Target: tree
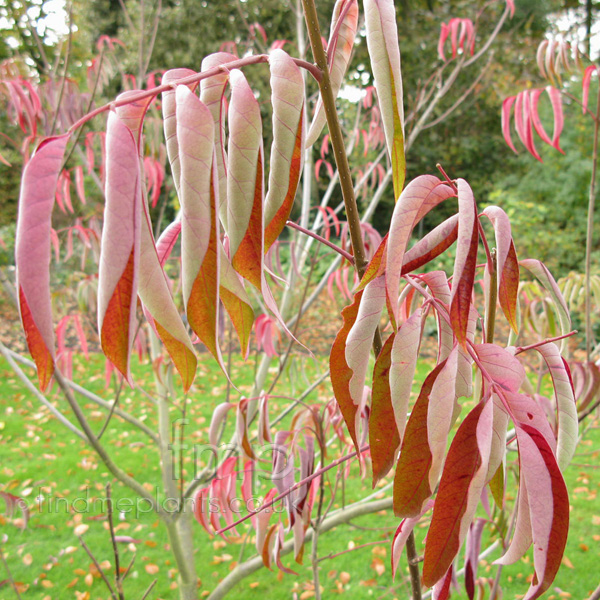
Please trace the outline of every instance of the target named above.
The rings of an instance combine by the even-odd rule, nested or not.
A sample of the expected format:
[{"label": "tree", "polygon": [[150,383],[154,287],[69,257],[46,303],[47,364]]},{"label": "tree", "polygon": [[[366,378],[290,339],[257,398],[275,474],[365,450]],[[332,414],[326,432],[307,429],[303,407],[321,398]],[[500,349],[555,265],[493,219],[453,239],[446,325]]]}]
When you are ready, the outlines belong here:
[{"label": "tree", "polygon": [[[249,525],[255,531],[258,556],[237,568],[213,590],[212,598],[222,597],[240,577],[262,564],[289,572],[280,557],[291,548],[299,561],[305,541],[310,539],[315,593],[319,598],[318,537],[353,516],[391,506],[402,519],[391,547],[394,569],[406,541],[414,599],[421,597],[420,572],[411,529],[433,507],[422,572],[424,584],[447,596],[455,558],[463,542],[477,549],[482,529],[473,523],[480,498],[489,485],[499,511],[505,511],[505,470],[509,420],[513,421],[518,444],[520,488],[514,536],[501,561],[517,560],[533,541],[535,577],[526,598],[538,598],[550,585],[560,565],[568,529],[569,503],[561,471],[571,460],[577,437],[577,418],[572,386],[557,343],[571,335],[568,313],[561,312],[561,335],[516,347],[519,267],[529,270],[552,295],[560,312],[564,302],[549,271],[538,260],[517,260],[509,221],[503,209],[489,206],[480,216],[470,185],[460,177],[420,175],[405,186],[407,151],[462,71],[483,56],[514,7],[510,0],[500,13],[497,27],[482,41],[472,21],[452,21],[442,31],[440,46],[452,54],[421,90],[424,95],[411,114],[414,125],[406,128],[394,3],[389,0],[368,0],[365,4],[366,37],[378,103],[369,116],[390,165],[385,175],[397,199],[387,237],[367,255],[345,140],[335,108],[335,93],[341,87],[359,22],[356,0],[339,0],[334,8],[327,56],[313,1],[302,2],[315,65],[277,48],[268,55],[208,55],[199,73],[182,68],[165,72],[161,85],[144,91],[128,91],[79,119],[63,134],[42,139],[23,173],[16,247],[17,293],[22,322],[43,393],[55,380],[76,419],[62,421],[91,445],[112,475],[149,503],[168,531],[183,600],[197,597],[191,523],[192,513],[207,531],[220,535]],[[49,281],[51,217],[68,141],[78,128],[105,111],[108,115],[102,170],[106,198],[98,274],[98,326],[101,348],[124,382],[131,383],[130,355],[140,329],[139,296],[148,326],[153,363],[167,365],[156,372],[158,434],[110,403],[110,411],[146,432],[160,447],[164,496],[178,501],[172,513],[112,459],[77,402],[75,392],[90,395],[57,369]],[[296,410],[290,429],[274,429],[264,388],[270,360],[261,360],[255,395],[215,408],[209,443],[214,447],[227,411],[236,410],[235,442],[205,468],[204,476],[177,489],[168,447],[173,413],[185,409],[198,364],[187,325],[226,372],[219,341],[221,305],[229,317],[243,355],[247,356],[254,313],[248,289],[290,341],[278,374],[296,340],[290,309],[298,279],[294,269],[319,259],[308,240],[292,257],[287,288],[276,302],[273,277],[264,260],[287,225],[337,252],[360,278],[330,353],[330,375],[336,403],[309,407],[294,399],[277,421]],[[309,224],[311,192],[303,189],[300,225],[287,221],[302,177],[310,181],[310,154],[303,150],[317,140],[326,122],[343,198],[351,253],[338,247]],[[145,151],[151,136],[152,103],[160,95],[167,152],[182,213],[154,242],[148,206],[150,180]],[[360,503],[328,517],[323,478],[334,468],[343,479],[343,464],[356,457],[366,467],[369,456],[374,484],[396,464],[393,498]],[[267,193],[263,200],[264,157],[260,106],[248,82],[254,66],[269,64],[273,126]],[[555,391],[556,431],[528,386],[521,354],[537,351],[549,367]],[[439,353],[408,416],[410,391],[426,319],[436,322]],[[262,505],[235,519],[236,476],[241,476],[241,498],[255,501],[253,473],[262,468],[262,445],[270,450],[268,474],[273,484]],[[408,248],[413,231],[425,215],[447,199],[457,199],[459,211]],[[186,324],[181,319],[164,266],[179,236],[181,240],[181,285]],[[305,70],[318,82],[320,95],[310,127],[306,130]],[[418,271],[456,244],[452,276],[440,271]],[[478,552],[469,553],[466,586],[473,593]],[[496,331],[496,320],[504,318],[513,331],[508,349]],[[336,437],[343,443],[341,455],[326,464],[328,441]],[[451,434],[459,414],[459,397],[475,405]],[[184,392],[181,406],[169,373],[176,369]],[[268,509],[281,500],[285,512],[275,524]],[[308,306],[307,288],[299,299],[296,323]],[[366,386],[371,351],[376,355],[370,391]],[[491,222],[496,249],[491,249],[483,222]],[[483,272],[483,295],[474,287],[477,272]],[[123,578],[116,568],[114,587],[121,596]],[[324,204],[318,219],[334,219]],[[223,108],[226,85],[229,89],[227,117]],[[0,347],[13,365],[15,355]],[[339,426],[343,418],[350,440]],[[251,426],[258,423],[256,444]],[[371,208],[382,194],[374,193]]]}]

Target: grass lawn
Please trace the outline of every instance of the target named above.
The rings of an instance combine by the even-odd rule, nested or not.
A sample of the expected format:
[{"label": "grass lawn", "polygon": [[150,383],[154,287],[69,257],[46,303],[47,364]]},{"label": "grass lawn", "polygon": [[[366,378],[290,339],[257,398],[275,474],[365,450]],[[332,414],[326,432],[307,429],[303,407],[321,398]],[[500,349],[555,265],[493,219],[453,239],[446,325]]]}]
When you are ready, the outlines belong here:
[{"label": "grass lawn", "polygon": [[[111,481],[115,503],[121,510],[117,516],[118,534],[140,541],[120,544],[121,560],[126,566],[135,554],[135,562],[125,584],[125,598],[140,598],[154,579],[158,581],[148,598],[177,598],[175,569],[168,547],[166,531],[155,515],[143,513],[136,516],[130,509],[136,498],[110,475],[92,451],[66,429],[28,393],[4,361],[0,363],[0,490],[26,498],[32,514],[26,529],[18,529],[18,512],[11,518],[0,517],[1,539],[6,561],[24,599],[101,599],[110,597],[93,563],[80,545],[77,535],[82,535],[104,569],[115,568],[106,521],[96,500],[104,497],[104,486]],[[321,581],[326,597],[341,593],[353,598],[407,598],[409,589],[402,577],[392,582],[389,564],[390,538],[399,522],[390,511],[358,519],[351,528],[339,528],[320,538],[319,555],[325,557],[371,541],[375,544],[321,561]],[[571,531],[563,565],[552,589],[544,597],[585,598],[600,582],[597,565],[600,558],[600,505],[596,497],[600,483],[600,434],[597,423],[589,429],[566,476],[571,498]],[[102,438],[114,460],[152,492],[160,486],[157,451],[149,438],[114,416]],[[199,597],[204,597],[238,562],[254,555],[254,544],[228,544],[220,539],[209,538],[199,525],[194,524],[194,545],[200,581]],[[303,565],[294,564],[289,554],[283,563],[298,572],[298,577],[264,569],[245,579],[232,594],[242,599],[291,598],[294,590],[300,599],[312,597],[312,577],[308,547]],[[224,400],[225,380],[211,360],[203,358],[187,413],[189,444],[206,442],[210,417],[215,406]],[[504,569],[502,579],[504,598],[516,598],[525,593],[533,570],[529,553],[521,562]],[[75,380],[83,383],[103,397],[111,399],[114,391],[104,387],[103,361],[98,356],[75,364]],[[303,387],[303,370],[309,379],[325,369],[326,359],[297,364],[289,379],[284,376],[274,393],[292,397]],[[138,390],[125,389],[120,405],[156,430],[155,405]],[[346,483],[345,496],[349,503],[371,492],[369,476],[362,480],[355,465]],[[237,359],[233,362],[233,378],[242,393],[249,393],[254,368]],[[94,429],[101,429],[106,413],[90,402],[80,399]],[[331,397],[327,383],[319,386],[306,401],[322,403]],[[4,567],[0,565],[0,599],[17,598],[5,579]],[[498,552],[480,565],[479,576],[493,578],[497,569],[489,563],[499,556]],[[195,471],[193,452],[184,452],[185,476],[189,482]],[[274,414],[289,404],[288,398],[272,399]],[[152,376],[137,366],[134,371],[137,382]],[[65,408],[63,399],[51,396],[57,406]],[[424,526],[417,531],[420,542],[425,532]],[[455,597],[467,597],[461,591]]]}]

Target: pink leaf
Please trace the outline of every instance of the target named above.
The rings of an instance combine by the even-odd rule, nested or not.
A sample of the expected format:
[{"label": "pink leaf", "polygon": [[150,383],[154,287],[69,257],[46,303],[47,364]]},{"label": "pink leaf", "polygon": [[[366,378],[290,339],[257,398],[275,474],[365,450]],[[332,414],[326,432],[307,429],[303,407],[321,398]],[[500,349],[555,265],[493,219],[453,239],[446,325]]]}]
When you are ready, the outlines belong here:
[{"label": "pink leaf", "polygon": [[589,65],[585,70],[584,75],[582,79],[582,110],[585,115],[586,110],[587,112],[589,93],[589,89],[592,75],[598,72],[597,66],[593,65]]},{"label": "pink leaf", "polygon": [[479,235],[477,209],[472,190],[465,180],[458,179],[458,195],[459,217],[457,248],[453,274],[453,282],[450,309],[450,315],[454,332],[461,346],[465,347],[468,333],[471,303],[471,297],[473,290]]},{"label": "pink leaf", "polygon": [[[167,152],[169,159],[173,180],[177,194],[179,194],[180,178],[179,148],[176,129],[177,124],[176,117],[176,108],[175,89],[171,88],[163,92],[161,105],[162,107],[163,125],[166,143]],[[194,74],[193,70],[183,69],[172,69],[165,72],[162,78],[161,84],[167,84],[178,79]]]},{"label": "pink leaf", "polygon": [[227,63],[238,59],[235,55],[225,52],[219,52],[206,56],[202,61],[201,70],[205,71],[221,65],[225,66],[221,72],[200,81],[200,98],[212,114],[214,127],[214,140],[218,177],[219,201],[219,216],[227,232],[227,158],[225,150],[225,127],[226,103],[224,95],[225,86],[229,80],[229,72],[226,67]]},{"label": "pink leaf", "polygon": [[162,232],[156,244],[157,255],[159,259],[160,265],[164,267],[165,262],[167,261],[179,237],[181,230],[181,221],[174,221]]},{"label": "pink leaf", "polygon": [[[569,333],[571,329],[571,321],[568,307],[558,286],[553,276],[544,264],[538,260],[534,259],[525,259],[518,262],[534,275],[550,295],[559,319],[562,335]],[[565,349],[567,340],[563,339],[561,343],[561,351]]]},{"label": "pink leaf", "polygon": [[391,364],[389,374],[389,380],[391,399],[395,423],[400,442],[404,436],[411,390],[417,363],[421,338],[422,318],[422,309],[417,309],[399,328],[391,353]]},{"label": "pink leaf", "polygon": [[516,96],[506,98],[503,102],[502,107],[502,128],[503,134],[505,141],[510,148],[516,153],[518,153],[512,141],[510,130],[510,110],[516,99]]},{"label": "pink leaf", "polygon": [[502,390],[513,392],[518,392],[526,376],[525,370],[518,359],[507,350],[494,344],[488,343],[475,345],[474,349],[479,359],[479,361],[487,376],[491,378]]},{"label": "pink leaf", "polygon": [[423,509],[417,516],[410,518],[406,518],[402,520],[396,531],[392,542],[391,559],[392,576],[394,580],[397,571],[400,557],[403,549],[409,536],[424,514],[432,508],[434,504],[434,500],[428,500]]},{"label": "pink leaf", "polygon": [[541,596],[550,586],[560,566],[567,538],[569,521],[569,504],[567,490],[554,456],[545,439],[535,428],[526,425],[517,428],[517,435],[519,446],[520,464],[529,494],[529,503],[531,526],[534,548],[533,552],[535,576],[524,600],[533,600]]},{"label": "pink leaf", "polygon": [[535,348],[543,356],[552,378],[556,401],[556,408],[558,419],[558,439],[556,455],[559,468],[563,471],[569,464],[574,454],[578,438],[578,420],[572,383],[569,376],[567,364],[561,355],[557,345],[551,342]]},{"label": "pink leaf", "polygon": [[68,137],[68,135],[43,140],[26,166],[23,173],[19,202],[19,211],[15,244],[15,255],[17,274],[16,285],[18,293],[20,315],[29,350],[36,364],[41,389],[46,390],[54,369],[54,340],[49,275],[51,236],[51,217],[59,173]]},{"label": "pink leaf", "polygon": [[304,93],[304,82],[300,70],[284,50],[275,50],[270,55],[269,62],[271,73],[271,98],[273,109],[273,140],[271,151],[268,191],[265,200],[265,253],[269,249],[284,228],[292,208],[303,167],[304,157],[305,120]]},{"label": "pink leaf", "polygon": [[559,90],[552,86],[548,86],[546,89],[552,105],[554,117],[554,127],[551,145],[559,151],[564,154],[564,152],[560,147],[560,136],[562,132],[564,124],[564,119],[562,103],[562,96]]},{"label": "pink leaf", "polygon": [[401,273],[404,260],[404,256],[412,231],[416,225],[432,208],[454,194],[449,186],[443,185],[436,176],[424,175],[417,178],[409,183],[400,196],[393,212],[386,252],[386,290],[392,306],[393,318],[398,322],[398,315],[396,303],[398,298]]},{"label": "pink leaf", "polygon": [[355,322],[350,330],[346,341],[345,352],[345,359],[352,374],[349,383],[349,393],[356,410],[354,429],[358,439],[358,418],[362,410],[363,392],[371,349],[376,328],[379,324],[381,313],[385,304],[385,282],[383,277],[378,277],[366,286],[360,304]]},{"label": "pink leaf", "polygon": [[[139,265],[138,292],[148,318],[169,353],[177,370],[181,376],[184,389],[187,393],[193,382],[197,363],[191,341],[172,298],[168,283],[157,253],[148,210],[148,204],[145,200],[142,205]],[[137,146],[140,159],[142,154],[141,140],[144,117],[151,99],[140,102],[135,102],[117,108],[117,114],[132,132],[137,140]],[[118,97],[126,98],[136,92],[125,92]]]},{"label": "pink leaf", "polygon": [[112,110],[108,116],[107,135],[107,169],[105,214],[101,246],[98,291],[98,325],[102,347],[105,354],[129,382],[129,353],[133,343],[137,320],[136,314],[138,277],[140,253],[142,206],[139,157],[135,140],[131,131]]}]

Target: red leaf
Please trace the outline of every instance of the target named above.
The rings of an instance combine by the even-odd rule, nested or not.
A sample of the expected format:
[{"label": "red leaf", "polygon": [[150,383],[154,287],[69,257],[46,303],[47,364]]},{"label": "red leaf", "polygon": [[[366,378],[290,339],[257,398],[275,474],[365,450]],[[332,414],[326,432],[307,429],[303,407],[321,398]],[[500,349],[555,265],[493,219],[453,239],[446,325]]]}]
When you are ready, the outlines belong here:
[{"label": "red leaf", "polygon": [[303,166],[305,129],[304,98],[304,82],[300,70],[284,50],[275,50],[270,53],[269,63],[271,71],[271,79],[273,115],[273,139],[271,154],[268,192],[265,199],[265,229],[264,252],[268,251],[283,229],[291,211]]},{"label": "red leaf", "polygon": [[505,141],[510,148],[516,153],[518,153],[512,141],[510,130],[510,112],[511,108],[515,101],[516,97],[512,96],[507,98],[503,101],[502,108],[502,128],[503,134]]},{"label": "red leaf", "polygon": [[391,365],[391,357],[394,340],[396,333],[392,333],[387,340],[375,363],[373,374],[371,409],[369,421],[369,438],[373,475],[373,488],[377,482],[386,475],[393,465],[396,453],[400,444],[400,438],[392,406],[389,373]]},{"label": "red leaf", "polygon": [[458,188],[459,219],[457,249],[453,273],[451,302],[450,307],[450,315],[453,328],[459,343],[466,348],[469,319],[477,258],[478,236],[478,220],[476,204],[471,187],[462,179],[458,179]]},{"label": "red leaf", "polygon": [[433,516],[427,538],[423,567],[423,583],[431,587],[445,575],[457,554],[466,534],[468,524],[472,519],[485,483],[490,449],[492,420],[492,402],[478,404],[466,417],[459,428],[450,446],[436,498]]},{"label": "red leaf", "polygon": [[457,354],[455,350],[445,361],[437,365],[424,382],[407,424],[394,479],[394,511],[397,516],[413,517],[419,514],[435,488],[441,470],[447,443],[447,437],[451,426],[454,407],[457,360]]},{"label": "red leaf", "polygon": [[[517,428],[521,469],[523,469],[527,489],[530,493],[529,505],[534,548],[534,560],[535,576],[524,600],[534,600],[542,595],[551,585],[560,566],[567,540],[569,521],[569,507],[568,492],[552,451],[545,439],[535,428],[526,425]],[[535,499],[530,496],[535,494]]]}]

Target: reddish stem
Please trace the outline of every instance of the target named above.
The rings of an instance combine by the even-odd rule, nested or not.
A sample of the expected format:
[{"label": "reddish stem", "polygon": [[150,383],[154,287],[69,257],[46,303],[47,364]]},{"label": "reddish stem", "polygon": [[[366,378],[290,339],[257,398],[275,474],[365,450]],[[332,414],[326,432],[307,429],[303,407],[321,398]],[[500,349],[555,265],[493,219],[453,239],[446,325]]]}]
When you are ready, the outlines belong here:
[{"label": "reddish stem", "polygon": [[453,180],[451,180],[447,173],[445,171],[441,164],[437,163],[436,166],[445,179],[446,181],[454,191],[456,193],[458,193],[457,187]]},{"label": "reddish stem", "polygon": [[524,347],[518,347],[515,352],[515,355],[519,354],[528,350],[534,349],[543,345],[549,343],[561,340],[572,336],[578,333],[578,330],[574,330],[566,334],[550,338],[544,340]]},{"label": "reddish stem", "polygon": [[299,231],[313,238],[332,249],[338,253],[343,257],[350,262],[350,264],[354,265],[354,258],[351,254],[319,235],[311,231],[292,221],[287,220],[286,225]]},{"label": "reddish stem", "polygon": [[[94,117],[108,110],[118,107],[134,103],[149,97],[154,97],[163,92],[173,88],[178,85],[187,85],[215,75],[224,71],[228,71],[250,65],[264,63],[269,61],[269,56],[265,54],[250,56],[227,63],[202,72],[193,74],[153,88],[128,97],[124,99],[119,100],[108,103],[90,112],[76,122],[69,128],[68,133],[72,133],[76,129],[81,126]],[[316,65],[303,60],[294,58],[294,62],[299,66],[309,71],[318,82],[321,80],[322,74],[320,70]]]},{"label": "reddish stem", "polygon": [[[233,523],[215,532],[215,535],[220,535],[233,528],[257,514],[271,507],[279,501],[322,474],[357,456],[357,452],[355,451],[334,461],[328,465],[316,471],[309,476],[303,479],[287,490],[277,496],[269,502],[261,506],[258,510],[249,512],[247,515],[239,519]],[[370,445],[365,445],[360,450],[361,454],[369,449]]]}]

